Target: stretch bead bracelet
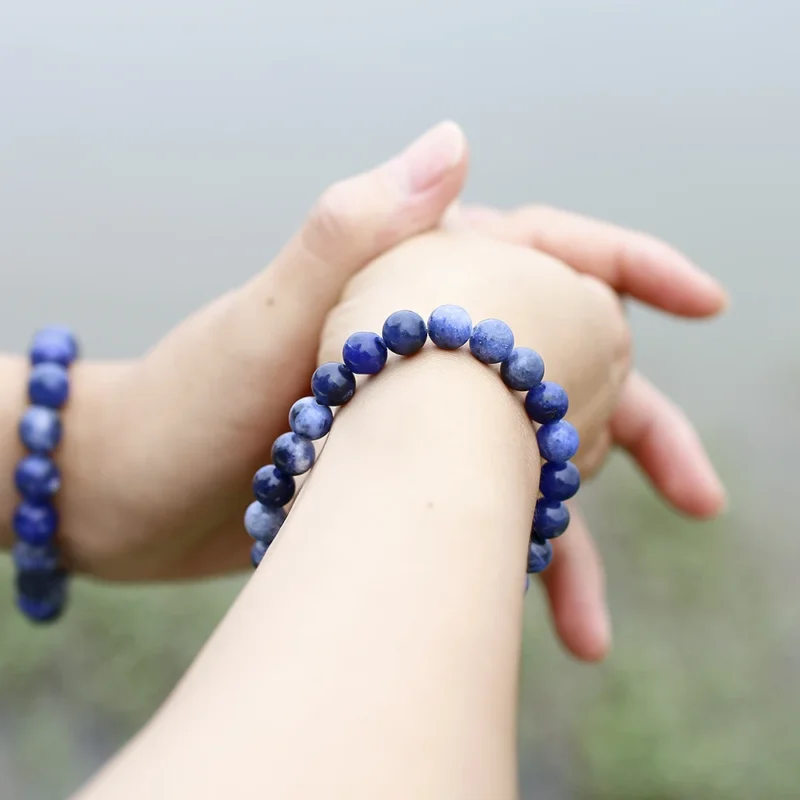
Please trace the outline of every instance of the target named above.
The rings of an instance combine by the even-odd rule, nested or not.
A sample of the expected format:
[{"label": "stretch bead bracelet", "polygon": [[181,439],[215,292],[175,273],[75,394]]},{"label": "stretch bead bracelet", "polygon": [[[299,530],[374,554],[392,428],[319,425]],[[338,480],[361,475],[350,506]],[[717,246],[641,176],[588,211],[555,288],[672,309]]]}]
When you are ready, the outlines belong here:
[{"label": "stretch bead bracelet", "polygon": [[331,362],[322,365],[314,372],[311,382],[312,396],[302,398],[292,406],[289,416],[290,431],[279,436],[272,445],[272,463],[259,469],[253,479],[254,502],[247,509],[244,519],[245,529],[255,541],[251,549],[251,563],[257,568],[286,518],[285,506],[295,495],[295,476],[308,472],[315,460],[314,440],[321,438],[330,431],[333,420],[332,407],[345,405],[356,392],[356,374],[375,375],[387,362],[388,350],[405,357],[423,349],[428,337],[438,348],[456,351],[468,342],[472,355],[485,364],[500,364],[501,378],[510,389],[526,392],[525,407],[528,416],[539,425],[536,436],[543,463],[528,552],[527,571],[530,575],[548,568],[552,557],[551,539],[562,535],[569,525],[570,513],[564,502],[576,494],[580,485],[580,473],[571,460],[580,445],[576,428],[563,419],[568,409],[567,393],[560,385],[544,380],[544,364],[540,355],[529,348],[514,347],[514,337],[509,325],[497,319],[484,320],[473,327],[469,314],[459,306],[445,305],[433,310],[427,323],[415,312],[404,310],[391,314],[383,325],[382,334],[358,332],[348,338],[343,348],[343,363]]},{"label": "stretch bead bracelet", "polygon": [[51,455],[61,441],[62,429],[59,411],[68,400],[70,386],[68,368],[78,355],[77,341],[67,328],[52,327],[41,330],[34,335],[29,354],[32,367],[28,385],[29,406],[19,423],[19,435],[29,453],[18,462],[15,472],[15,483],[22,499],[14,511],[13,528],[17,537],[12,553],[16,568],[16,602],[21,612],[32,621],[41,623],[53,621],[60,616],[66,600],[67,574],[61,565],[55,541],[59,515],[51,502],[61,483],[60,473]]}]

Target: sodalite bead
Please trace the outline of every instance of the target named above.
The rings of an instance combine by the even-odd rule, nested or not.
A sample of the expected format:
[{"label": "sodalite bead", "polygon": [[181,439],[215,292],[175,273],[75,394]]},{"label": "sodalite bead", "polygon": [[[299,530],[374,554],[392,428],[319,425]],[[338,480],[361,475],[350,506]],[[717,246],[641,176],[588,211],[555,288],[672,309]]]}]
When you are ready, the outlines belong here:
[{"label": "sodalite bead", "polygon": [[453,305],[441,305],[432,312],[428,321],[428,333],[430,338],[437,347],[447,350],[455,350],[464,345],[470,338],[472,331],[471,319],[466,310],[459,306]]},{"label": "sodalite bead", "polygon": [[539,489],[543,496],[550,500],[557,501],[565,501],[574,496],[580,488],[580,474],[578,469],[572,462],[562,463],[551,463],[547,462],[541,468]]},{"label": "sodalite bead", "polygon": [[31,406],[25,412],[19,423],[19,433],[22,443],[31,451],[35,453],[48,453],[55,449],[61,440],[62,428],[60,418],[55,410],[41,406]]},{"label": "sodalite bead", "polygon": [[65,367],[70,365],[78,356],[79,349],[77,341],[72,332],[66,328],[58,326],[52,326],[38,331],[34,336],[30,349],[30,358],[33,365],[47,362],[60,364]]},{"label": "sodalite bead", "polygon": [[260,541],[255,541],[251,548],[250,553],[251,564],[255,568],[257,568],[263,559],[269,546],[267,543]]},{"label": "sodalite bead", "polygon": [[314,446],[311,441],[294,433],[289,432],[278,437],[273,444],[272,451],[272,460],[275,466],[282,472],[288,475],[299,475],[308,471],[314,463],[315,455]]},{"label": "sodalite bead", "polygon": [[251,537],[268,545],[273,541],[286,518],[286,512],[281,508],[269,508],[254,500],[246,510],[244,519],[245,529]]},{"label": "sodalite bead", "polygon": [[550,565],[552,558],[552,547],[549,540],[542,540],[532,539],[529,545],[527,565],[527,572],[532,575],[543,571]]},{"label": "sodalite bead", "polygon": [[[62,614],[66,601],[67,576],[62,569],[47,573],[20,573],[17,580],[18,593],[16,603],[21,612],[31,620],[35,622],[50,622],[55,620]],[[25,592],[19,591],[21,587],[29,590]],[[28,591],[34,592],[29,595]]]},{"label": "sodalite bead", "polygon": [[547,498],[541,498],[536,502],[532,531],[541,540],[556,538],[565,532],[570,522],[570,512],[566,505],[559,501],[548,500]]},{"label": "sodalite bead", "polygon": [[528,393],[525,400],[526,412],[533,421],[544,424],[560,420],[566,415],[568,408],[568,399],[566,391],[557,383],[546,381],[534,386]]},{"label": "sodalite bead", "polygon": [[62,587],[66,579],[66,573],[62,568],[51,571],[19,571],[15,578],[16,589],[19,595],[32,599],[41,600],[50,598],[54,592]]},{"label": "sodalite bead", "polygon": [[18,490],[26,499],[35,500],[46,500],[56,493],[60,487],[60,473],[54,462],[47,456],[32,454],[21,459],[18,463],[15,470],[15,484]]},{"label": "sodalite bead", "polygon": [[16,541],[13,547],[12,554],[15,565],[19,571],[55,571],[58,565],[59,558],[57,548],[52,544],[34,546],[22,541]]},{"label": "sodalite bead", "polygon": [[13,518],[13,528],[20,540],[34,546],[39,546],[47,544],[53,540],[58,524],[58,515],[54,508],[47,503],[35,503],[27,501],[23,501],[16,507]]},{"label": "sodalite bead", "polygon": [[330,430],[333,420],[333,413],[327,405],[322,405],[313,397],[305,397],[295,402],[290,410],[289,423],[293,432],[310,440],[316,440],[326,435]]},{"label": "sodalite bead", "polygon": [[377,374],[387,362],[387,348],[382,338],[375,333],[367,332],[357,332],[348,337],[343,348],[343,362],[353,373],[370,375]]},{"label": "sodalite bead", "polygon": [[266,465],[257,471],[253,479],[253,492],[256,499],[263,504],[274,508],[283,506],[291,500],[295,493],[296,487],[294,478],[290,475],[282,472],[273,465]]},{"label": "sodalite bead", "polygon": [[427,330],[425,322],[421,316],[413,311],[401,310],[390,315],[385,322],[382,329],[382,337],[387,348],[393,352],[403,356],[412,355],[423,348],[427,339]]},{"label": "sodalite bead", "polygon": [[506,323],[496,319],[486,319],[476,324],[469,340],[470,351],[480,361],[487,364],[493,364],[505,361],[510,355],[514,347],[514,336],[512,330]]},{"label": "sodalite bead", "polygon": [[579,444],[579,436],[577,430],[568,422],[563,420],[553,423],[542,425],[537,432],[537,440],[541,456],[546,460],[562,464],[570,460],[578,450]]},{"label": "sodalite bead", "polygon": [[28,387],[29,398],[32,404],[56,409],[60,408],[66,403],[69,393],[69,378],[67,369],[59,363],[39,363],[33,367],[30,375]]},{"label": "sodalite bead", "polygon": [[529,348],[519,347],[513,349],[510,355],[501,364],[501,378],[509,388],[518,391],[526,391],[531,389],[542,381],[545,370],[543,359],[538,353]]},{"label": "sodalite bead", "polygon": [[336,362],[328,362],[317,368],[312,377],[311,387],[314,395],[319,403],[328,406],[339,406],[348,402],[355,393],[356,385],[355,377],[352,371],[343,364]]},{"label": "sodalite bead", "polygon": [[525,580],[524,589],[524,593],[527,594],[530,588],[531,581],[530,580],[530,576],[526,573]]}]

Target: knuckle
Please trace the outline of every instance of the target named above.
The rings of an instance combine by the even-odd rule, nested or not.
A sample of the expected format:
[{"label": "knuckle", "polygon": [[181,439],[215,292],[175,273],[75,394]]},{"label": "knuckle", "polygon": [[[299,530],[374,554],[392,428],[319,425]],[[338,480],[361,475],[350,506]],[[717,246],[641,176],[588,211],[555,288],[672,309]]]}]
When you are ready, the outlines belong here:
[{"label": "knuckle", "polygon": [[358,215],[352,200],[353,194],[350,182],[346,180],[335,183],[323,192],[314,205],[309,216],[309,227],[315,237],[321,242],[336,241],[352,235],[358,228]]}]

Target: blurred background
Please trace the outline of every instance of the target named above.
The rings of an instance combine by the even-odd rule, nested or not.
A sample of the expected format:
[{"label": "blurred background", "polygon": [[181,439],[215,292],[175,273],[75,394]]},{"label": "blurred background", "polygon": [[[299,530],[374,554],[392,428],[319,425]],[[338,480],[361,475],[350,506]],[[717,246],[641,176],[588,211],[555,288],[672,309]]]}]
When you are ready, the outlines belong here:
[{"label": "blurred background", "polygon": [[[523,797],[547,800],[767,800],[800,797],[800,664],[798,515],[790,498],[798,480],[800,374],[797,191],[800,184],[800,5],[791,0],[634,2],[587,0],[455,0],[259,2],[180,0],[5,2],[0,7],[0,343],[20,353],[38,325],[63,321],[78,330],[91,357],[138,355],[191,310],[259,270],[287,238],[319,191],[330,182],[375,164],[442,117],[460,121],[473,144],[473,169],[466,199],[505,206],[544,201],[656,233],[680,247],[729,286],[734,304],[724,319],[710,324],[682,323],[632,309],[639,365],[696,419],[731,491],[731,510],[716,524],[692,524],[666,511],[623,458],[616,458],[588,493],[588,511],[608,564],[616,649],[601,667],[578,666],[557,649],[536,592],[528,597],[520,737]],[[191,586],[110,588],[76,580],[71,614],[55,629],[32,630],[18,619],[8,600],[0,604],[0,796],[12,800],[49,800],[67,795],[139,728],[169,691],[242,585],[239,577]],[[7,560],[1,558],[0,586],[11,585]]]}]

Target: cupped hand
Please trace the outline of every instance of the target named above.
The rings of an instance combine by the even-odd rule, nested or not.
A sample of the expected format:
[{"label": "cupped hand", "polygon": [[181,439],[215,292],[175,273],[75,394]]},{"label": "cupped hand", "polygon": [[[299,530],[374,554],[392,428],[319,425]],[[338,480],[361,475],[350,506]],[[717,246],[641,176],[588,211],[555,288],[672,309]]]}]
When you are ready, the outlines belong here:
[{"label": "cupped hand", "polygon": [[192,577],[225,572],[248,564],[249,541],[242,528],[242,512],[251,498],[250,483],[256,468],[269,461],[271,442],[286,429],[288,409],[293,401],[307,392],[324,320],[349,279],[368,262],[401,241],[436,226],[461,189],[467,172],[467,143],[458,126],[444,122],[380,167],[335,185],[324,192],[298,233],[263,272],[186,320],[141,360],[111,364],[80,363],[73,370],[73,395],[65,414],[65,439],[58,455],[64,486],[58,500],[61,517],[61,544],[69,568],[110,579],[133,580]]},{"label": "cupped hand", "polygon": [[[629,297],[676,316],[697,318],[712,317],[724,310],[728,296],[718,282],[669,245],[649,235],[546,206],[530,206],[506,213],[489,207],[453,205],[446,217],[449,227],[478,231],[506,242],[528,247],[557,258],[579,273],[602,281],[623,297]],[[695,430],[683,411],[636,370],[627,375],[615,408],[592,459],[595,468],[611,445],[617,445],[628,451],[658,491],[676,509],[697,518],[713,517],[725,507],[726,494]],[[610,629],[604,595],[602,564],[585,521],[573,504],[570,534],[555,541],[553,564],[543,575],[556,627],[564,645],[578,657],[590,661],[603,658],[610,644]]]}]

